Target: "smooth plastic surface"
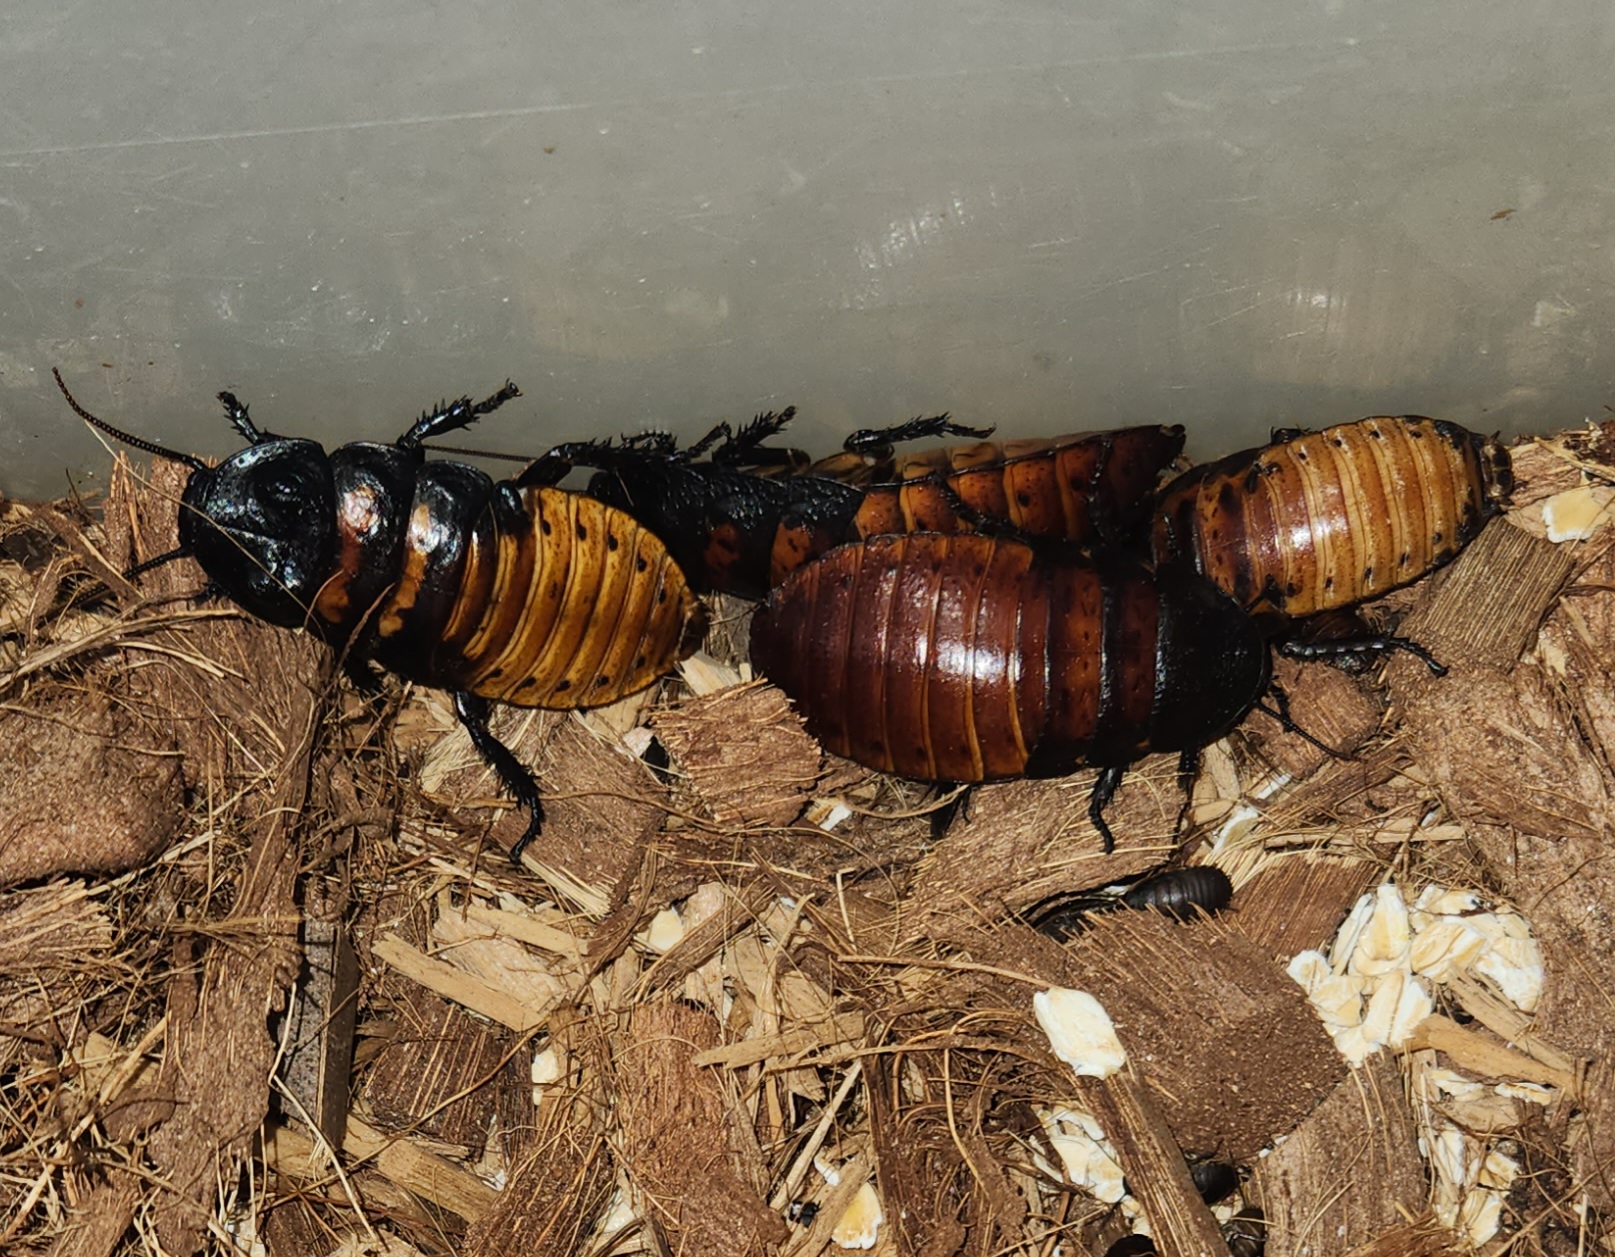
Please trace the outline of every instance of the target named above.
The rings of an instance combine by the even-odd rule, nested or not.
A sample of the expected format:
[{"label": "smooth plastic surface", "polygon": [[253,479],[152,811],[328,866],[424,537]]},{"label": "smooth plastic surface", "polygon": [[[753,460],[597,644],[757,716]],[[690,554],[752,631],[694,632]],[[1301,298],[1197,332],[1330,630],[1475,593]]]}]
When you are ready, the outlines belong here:
[{"label": "smooth plastic surface", "polygon": [[1603,1],[1351,0],[955,0],[761,5],[724,1],[426,4],[381,0],[47,5],[14,1],[0,8],[0,491],[54,496],[71,471],[103,473],[109,457],[54,393],[47,369],[58,364],[85,404],[111,422],[206,456],[236,447],[212,397],[230,387],[268,429],[326,441],[394,436],[441,395],[490,393],[509,375],[526,393],[473,433],[468,443],[536,454],[555,440],[662,426],[692,437],[714,422],[796,402],[798,442],[824,452],[851,429],[941,410],[1012,435],[1183,421],[1200,457],[1262,440],[1270,424],[1318,426],[1376,412],[1437,414],[1482,430],[1572,426],[1612,405],[1615,7]]}]

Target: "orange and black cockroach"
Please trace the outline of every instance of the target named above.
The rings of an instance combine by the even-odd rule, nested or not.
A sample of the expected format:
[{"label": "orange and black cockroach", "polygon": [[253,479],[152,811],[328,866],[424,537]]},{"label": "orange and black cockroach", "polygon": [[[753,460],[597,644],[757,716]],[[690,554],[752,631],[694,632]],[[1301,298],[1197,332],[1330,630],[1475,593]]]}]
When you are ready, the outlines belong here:
[{"label": "orange and black cockroach", "polygon": [[555,447],[539,464],[596,469],[588,493],[631,513],[662,536],[698,587],[759,598],[798,568],[841,543],[881,534],[974,531],[1060,540],[1081,547],[1122,544],[1144,530],[1159,478],[1183,448],[1182,427],[1151,426],[1041,439],[972,442],[919,453],[896,453],[896,444],[924,437],[988,437],[990,430],[965,427],[945,415],[916,419],[894,427],[854,433],[841,453],[818,462],[765,442],[784,428],[795,411],[764,414],[734,433],[723,423],[692,445],[681,449],[667,434],[653,433],[612,441],[577,442]]},{"label": "orange and black cockroach", "polygon": [[[1368,418],[1312,432],[1276,431],[1272,444],[1234,454],[1184,473],[1163,490],[1151,533],[1155,562],[1187,561],[1247,609],[1276,626],[1365,602],[1406,584],[1450,561],[1504,505],[1513,486],[1508,452],[1495,440],[1449,422],[1414,416]],[[1377,638],[1345,643],[1294,643],[1289,654],[1327,654],[1389,648],[1411,649],[1439,668],[1421,649],[1401,638]]]},{"label": "orange and black cockroach", "polygon": [[567,710],[609,703],[649,685],[700,644],[705,611],[665,546],[633,517],[601,502],[545,484],[542,468],[501,482],[464,463],[426,459],[423,441],[467,426],[521,394],[511,382],[480,403],[464,397],[426,412],[392,444],[354,442],[328,452],[313,440],[280,437],[258,429],[233,393],[218,394],[228,419],[250,444],[216,466],[120,431],[80,407],[57,373],[57,384],[78,416],[127,445],[191,467],[178,515],[178,548],[129,569],[132,576],[179,557],[194,557],[208,578],[207,595],[222,595],[267,623],[306,629],[342,650],[348,662],[370,660],[411,681],[452,692],[456,711],[478,750],[531,819],[511,854],[516,860],[542,825],[541,795],[531,773],[488,728],[488,702]]},{"label": "orange and black cockroach", "polygon": [[965,783],[1067,775],[1084,764],[1102,769],[1090,796],[1089,816],[1110,851],[1114,840],[1102,814],[1129,764],[1154,751],[1177,751],[1188,774],[1199,749],[1225,735],[1261,700],[1271,681],[1268,642],[1256,621],[1217,587],[1179,564],[1152,572],[1132,560],[1103,554],[1053,553],[1014,539],[971,533],[884,535],[834,549],[788,576],[751,621],[750,654],[755,669],[791,697],[810,731],[826,749],[874,769],[931,782]]}]

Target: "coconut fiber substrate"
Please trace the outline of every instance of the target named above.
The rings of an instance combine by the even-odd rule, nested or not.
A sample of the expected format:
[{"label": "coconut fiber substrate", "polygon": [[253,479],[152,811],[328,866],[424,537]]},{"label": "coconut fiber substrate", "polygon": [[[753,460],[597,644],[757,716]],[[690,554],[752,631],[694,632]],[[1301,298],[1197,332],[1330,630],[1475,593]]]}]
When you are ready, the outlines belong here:
[{"label": "coconut fiber substrate", "polygon": [[[1108,856],[1086,815],[1093,774],[981,787],[962,800],[825,757],[777,690],[747,679],[744,603],[719,602],[706,650],[644,695],[593,713],[496,712],[494,730],[539,772],[548,821],[519,869],[505,855],[524,825],[458,726],[445,696],[387,679],[361,694],[315,641],[193,596],[205,578],[187,561],[124,582],[126,566],[172,547],[181,469],[121,466],[104,504],[0,505],[0,1252],[15,1254],[597,1254],[919,1254],[927,1257],[1134,1253],[1348,1257],[1482,1253],[1577,1257],[1615,1251],[1615,529],[1615,433],[1592,429],[1517,447],[1515,504],[1450,566],[1366,612],[1431,649],[1447,676],[1404,654],[1356,676],[1318,662],[1277,666],[1298,726],[1343,755],[1331,756],[1258,711],[1206,753],[1187,801],[1170,756],[1137,764],[1106,815],[1120,842]],[[1102,892],[1181,866],[1220,868],[1233,897],[1216,915],[1129,910]],[[1095,1000],[1124,1052],[1109,1069],[1078,1074],[1069,1060]]]}]

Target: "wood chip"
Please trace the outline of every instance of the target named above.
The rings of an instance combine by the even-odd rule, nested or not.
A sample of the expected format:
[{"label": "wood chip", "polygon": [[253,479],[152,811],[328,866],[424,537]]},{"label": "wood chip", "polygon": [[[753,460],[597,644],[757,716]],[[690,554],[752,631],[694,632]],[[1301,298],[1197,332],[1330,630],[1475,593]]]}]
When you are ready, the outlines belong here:
[{"label": "wood chip", "polygon": [[723,828],[784,827],[798,816],[820,778],[822,754],[783,693],[775,687],[758,683],[737,686],[658,712],[651,724],[686,779],[691,792]]}]

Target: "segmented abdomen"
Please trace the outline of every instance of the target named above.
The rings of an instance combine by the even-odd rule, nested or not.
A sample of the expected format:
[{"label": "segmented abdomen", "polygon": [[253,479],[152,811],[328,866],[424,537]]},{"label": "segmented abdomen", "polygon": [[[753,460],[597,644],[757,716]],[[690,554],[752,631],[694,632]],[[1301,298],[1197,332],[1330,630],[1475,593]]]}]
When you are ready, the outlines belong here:
[{"label": "segmented abdomen", "polygon": [[1367,418],[1242,453],[1185,474],[1165,490],[1153,534],[1157,563],[1188,556],[1202,573],[1248,608],[1303,616],[1372,599],[1449,561],[1498,508],[1510,485],[1507,454],[1499,446],[1455,424],[1412,416]]},{"label": "segmented abdomen", "polygon": [[974,443],[900,455],[892,461],[890,482],[870,484],[854,524],[859,536],[922,531],[972,531],[971,515],[1003,521],[1030,535],[1064,538],[1085,546],[1099,540],[1120,541],[1147,519],[1152,492],[1161,474],[1183,448],[1183,429],[1176,427],[1133,427],[1095,434]]},{"label": "segmented abdomen", "polygon": [[921,533],[877,538],[841,547],[797,572],[773,593],[751,624],[751,656],[756,669],[792,697],[814,736],[828,749],[876,769],[927,780],[966,781],[1066,774],[1083,762],[1120,766],[1153,748],[1179,750],[1211,741],[1242,716],[1266,685],[1267,653],[1254,623],[1226,597],[1188,572],[1151,576],[1133,563],[1043,560],[1021,542],[974,535]]},{"label": "segmented abdomen", "polygon": [[1022,627],[1047,624],[1047,595],[1032,568],[1032,552],[1023,546],[997,546],[983,537],[923,535],[883,537],[837,549],[793,574],[752,621],[751,652],[756,667],[795,699],[810,728],[827,749],[878,769],[931,780],[977,781],[1021,774],[1043,728],[1042,674],[1023,676]]},{"label": "segmented abdomen", "polygon": [[705,619],[700,604],[662,543],[627,514],[584,495],[543,487],[521,491],[520,509],[496,496],[469,520],[459,513],[464,494],[437,503],[421,481],[408,520],[397,581],[375,610],[376,659],[411,679],[520,706],[564,709],[607,704],[648,685],[698,646]]}]

